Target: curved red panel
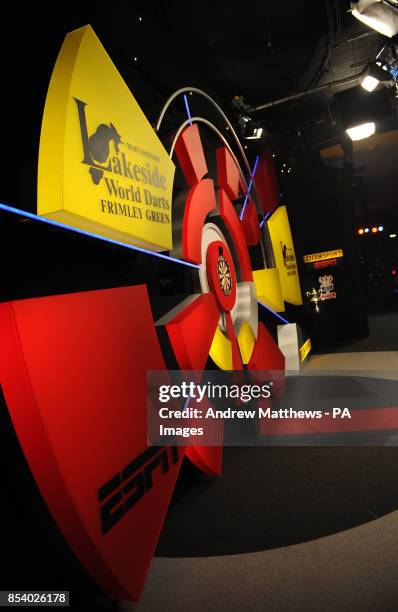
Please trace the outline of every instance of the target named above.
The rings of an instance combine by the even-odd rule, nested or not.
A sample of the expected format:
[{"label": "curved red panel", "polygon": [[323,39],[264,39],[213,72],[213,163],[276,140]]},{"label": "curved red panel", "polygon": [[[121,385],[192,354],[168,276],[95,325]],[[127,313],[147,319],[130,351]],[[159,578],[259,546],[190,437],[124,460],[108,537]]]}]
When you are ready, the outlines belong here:
[{"label": "curved red panel", "polygon": [[268,149],[264,149],[260,155],[259,161],[254,179],[254,184],[263,213],[270,212],[278,205],[280,198],[278,181],[273,160],[271,153]]},{"label": "curved red panel", "polygon": [[230,199],[224,190],[220,189],[218,192],[220,207],[220,213],[227,226],[229,232],[233,240],[234,245],[236,249],[240,264],[243,278],[244,281],[253,281],[252,270],[244,233],[241,224]]},{"label": "curved red panel", "polygon": [[233,370],[243,370],[243,365],[238,342],[231,316],[230,312],[226,312],[225,315],[228,339],[229,339],[231,343],[232,355],[232,364]]},{"label": "curved red panel", "polygon": [[185,452],[186,456],[191,460],[194,465],[204,473],[210,475],[217,476],[221,475],[222,467],[222,463],[223,447],[215,446],[188,446]]},{"label": "curved red panel", "polygon": [[211,211],[216,209],[217,205],[215,197],[214,184],[211,179],[205,179],[193,187],[192,187],[188,195],[185,207],[183,223],[182,241],[183,257],[187,260],[199,264],[201,263],[201,248],[202,230],[206,217]]},{"label": "curved red panel", "polygon": [[285,359],[277,344],[263,323],[259,321],[258,328],[257,338],[253,348],[252,354],[248,365],[249,369],[255,370],[272,371],[283,371],[285,366]]},{"label": "curved red panel", "polygon": [[248,200],[245,208],[243,217],[241,223],[244,234],[248,245],[251,246],[258,244],[261,235],[260,230],[258,217],[255,205],[252,200]]},{"label": "curved red panel", "polygon": [[224,189],[231,200],[237,199],[244,191],[244,189],[239,169],[229,150],[225,147],[216,149],[217,171],[218,183],[220,187]]},{"label": "curved red panel", "polygon": [[207,293],[200,296],[192,302],[171,320],[166,325],[167,332],[176,358],[179,366],[183,370],[202,370],[206,363],[217,326],[220,314],[212,294]]},{"label": "curved red panel", "polygon": [[[278,399],[282,396],[284,387],[285,379],[284,366],[285,368],[285,359],[277,344],[263,323],[259,321],[257,338],[253,350],[248,366],[252,373],[254,379],[256,376],[255,371],[269,372],[269,377],[273,383],[273,395]],[[263,418],[259,418],[259,425],[260,433],[264,435],[269,434],[269,419]],[[272,401],[268,400],[269,403],[263,402],[262,408],[271,407]],[[263,374],[260,379],[263,380]]]},{"label": "curved red panel", "polygon": [[165,369],[154,327],[146,287],[137,286],[9,302],[0,306],[0,378],[6,402],[18,437],[33,475],[46,502],[61,530],[81,561],[103,589],[118,599],[138,599],[176,480],[184,449],[148,447],[146,441],[146,423],[147,369]]},{"label": "curved red panel", "polygon": [[176,155],[188,185],[193,185],[197,183],[207,174],[208,170],[199,131],[197,124],[192,124],[184,129],[180,135],[176,143],[175,148]]}]

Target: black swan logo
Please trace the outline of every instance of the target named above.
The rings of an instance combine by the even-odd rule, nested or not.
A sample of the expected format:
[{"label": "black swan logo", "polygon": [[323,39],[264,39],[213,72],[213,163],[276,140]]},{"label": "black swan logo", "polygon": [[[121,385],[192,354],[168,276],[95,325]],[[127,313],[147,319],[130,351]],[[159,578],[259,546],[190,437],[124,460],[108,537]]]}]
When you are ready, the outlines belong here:
[{"label": "black swan logo", "polygon": [[[89,148],[92,158],[99,163],[104,163],[108,159],[110,152],[110,142],[113,141],[116,153],[119,153],[119,144],[122,142],[121,137],[112,122],[109,125],[105,124],[100,124],[92,135],[88,139]],[[97,168],[91,167],[89,171],[93,181],[96,186],[100,181],[104,173],[104,170]]]}]

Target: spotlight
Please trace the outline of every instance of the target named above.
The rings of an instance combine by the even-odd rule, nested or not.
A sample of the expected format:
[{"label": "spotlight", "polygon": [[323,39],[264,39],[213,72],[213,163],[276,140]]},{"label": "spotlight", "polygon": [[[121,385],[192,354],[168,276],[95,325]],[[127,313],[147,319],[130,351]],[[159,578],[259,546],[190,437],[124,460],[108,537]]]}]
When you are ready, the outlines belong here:
[{"label": "spotlight", "polygon": [[356,141],[364,139],[369,137],[375,133],[375,122],[369,122],[363,124],[346,129],[346,131],[351,140]]},{"label": "spotlight", "polygon": [[361,82],[361,85],[366,91],[371,92],[376,88],[380,81],[391,81],[392,77],[390,73],[389,66],[379,61],[375,62],[371,62],[367,67]]},{"label": "spotlight", "polygon": [[378,230],[377,227],[372,227],[372,233],[377,233]]},{"label": "spotlight", "polygon": [[369,233],[370,229],[369,231],[369,228],[365,228],[364,231],[364,233]]},{"label": "spotlight", "polygon": [[378,229],[379,232],[381,232],[385,229],[384,228],[383,226],[379,226]]},{"label": "spotlight", "polygon": [[359,0],[355,2],[351,2],[352,15],[357,19],[369,27],[375,30],[381,34],[390,38],[398,33],[398,10],[392,4],[392,3],[385,0]]},{"label": "spotlight", "polygon": [[364,233],[364,229],[360,228],[358,231],[359,236],[360,235],[363,235]]},{"label": "spotlight", "polygon": [[397,234],[393,233],[388,236],[391,238],[396,238],[397,236]]},{"label": "spotlight", "polygon": [[370,75],[366,75],[361,81],[361,85],[366,91],[371,92],[376,88],[379,83],[378,79]]},{"label": "spotlight", "polygon": [[263,129],[262,127],[258,127],[253,129],[252,135],[248,136],[246,136],[246,139],[260,139],[263,133]]}]

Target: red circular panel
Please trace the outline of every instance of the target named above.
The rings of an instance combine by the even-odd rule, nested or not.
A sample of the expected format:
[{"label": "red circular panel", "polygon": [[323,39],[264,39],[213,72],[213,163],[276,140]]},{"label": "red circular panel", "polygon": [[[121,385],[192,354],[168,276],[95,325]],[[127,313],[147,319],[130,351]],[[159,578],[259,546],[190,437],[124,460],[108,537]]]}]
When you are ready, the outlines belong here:
[{"label": "red circular panel", "polygon": [[221,241],[214,241],[209,245],[206,256],[206,270],[210,289],[213,293],[220,310],[227,312],[231,311],[235,303],[236,297],[236,277],[233,260],[229,249],[225,243]]}]

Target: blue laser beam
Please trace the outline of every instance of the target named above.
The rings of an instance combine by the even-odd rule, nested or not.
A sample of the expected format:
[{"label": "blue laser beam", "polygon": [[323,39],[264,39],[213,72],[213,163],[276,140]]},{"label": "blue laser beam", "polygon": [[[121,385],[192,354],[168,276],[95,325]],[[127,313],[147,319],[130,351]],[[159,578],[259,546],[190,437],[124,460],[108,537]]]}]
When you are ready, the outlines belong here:
[{"label": "blue laser beam", "polygon": [[183,94],[186,109],[188,118],[189,118],[190,125],[192,125],[192,119],[191,115],[188,101],[187,96],[185,93],[184,96]]},{"label": "blue laser beam", "polygon": [[251,176],[249,184],[244,203],[242,209],[240,213],[240,220],[242,220],[245,210],[249,196],[251,188],[253,183],[253,179],[256,171],[259,159],[259,156],[257,155],[254,166]]},{"label": "blue laser beam", "polygon": [[155,252],[136,246],[125,243],[109,238],[93,233],[60,223],[51,219],[48,219],[26,211],[1,203],[0,204],[0,209],[5,211],[11,213],[43,223],[79,234],[88,237],[103,241],[113,245],[119,246],[141,253],[169,261],[187,266],[192,268],[199,269],[200,266],[187,261],[175,258],[161,253]]},{"label": "blue laser beam", "polygon": [[266,212],[261,221],[259,226],[260,226],[261,229],[262,227],[269,216],[270,216],[270,212]]},{"label": "blue laser beam", "polygon": [[290,322],[274,311],[259,300],[258,303],[270,312],[279,319],[285,324],[289,324]]}]

